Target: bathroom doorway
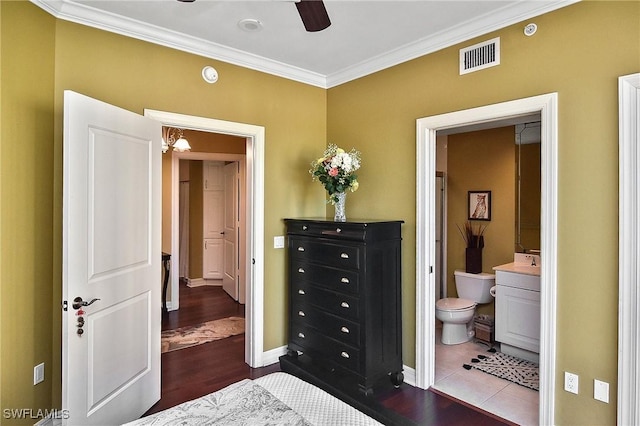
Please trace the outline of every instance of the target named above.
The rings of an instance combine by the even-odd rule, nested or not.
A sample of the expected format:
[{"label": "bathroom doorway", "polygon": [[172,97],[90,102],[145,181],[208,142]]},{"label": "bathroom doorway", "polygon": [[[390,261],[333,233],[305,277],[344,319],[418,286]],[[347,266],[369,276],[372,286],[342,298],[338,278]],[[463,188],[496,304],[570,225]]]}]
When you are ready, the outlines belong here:
[{"label": "bathroom doorway", "polygon": [[539,114],[541,125],[542,191],[541,246],[542,267],[541,278],[541,331],[539,421],[543,424],[554,424],[555,374],[555,335],[557,266],[556,261],[557,239],[557,94],[553,93],[425,118],[417,119],[418,186],[416,239],[417,243],[416,294],[417,303],[416,322],[416,386],[426,389],[435,384],[435,275],[433,271],[436,249],[435,245],[436,151],[436,135],[438,131],[469,126],[485,126],[494,127],[496,123]]},{"label": "bathroom doorway", "polygon": [[[454,277],[454,271],[468,272],[465,266],[465,241],[461,234],[468,222],[475,228],[483,227],[484,248],[480,268],[491,284],[485,285],[487,299],[482,300],[469,315],[493,318],[494,336],[497,323],[495,298],[489,296],[489,287],[495,285],[493,267],[513,262],[515,245],[526,240],[518,238],[519,234],[528,235],[537,226],[539,236],[540,208],[540,162],[527,161],[527,156],[539,159],[540,137],[531,137],[524,141],[521,120],[526,120],[529,129],[538,117],[518,117],[507,123],[500,121],[491,124],[491,128],[460,127],[437,132],[435,205],[436,229],[436,250],[435,285],[436,299],[468,297],[460,294],[457,286],[458,276]],[[479,334],[480,339],[472,337],[469,341],[456,344],[444,344],[442,339],[452,341],[451,333],[443,333],[443,326],[436,313],[435,346],[435,378],[434,389],[478,407],[517,424],[538,424],[539,408],[539,392],[526,386],[536,386],[526,381],[521,385],[490,375],[469,367],[479,355],[489,357],[495,356],[491,349],[505,354],[504,346],[485,343],[491,333]],[[491,189],[491,220],[482,221],[469,220],[468,191]],[[527,203],[518,203],[519,183],[524,176],[523,189],[527,189]],[[529,247],[539,249],[539,243],[532,237],[526,239]],[[523,172],[536,168],[538,173],[520,173],[520,158],[527,167],[522,167]],[[526,218],[524,232],[520,232],[519,217]],[[439,249],[446,240],[448,249],[441,254]],[[443,202],[447,200],[447,215],[443,215]],[[448,184],[444,188],[442,180],[446,173]],[[448,267],[442,268],[442,259],[446,259]],[[519,205],[527,207],[525,215]],[[526,355],[535,358],[532,352]],[[537,219],[534,214],[537,205]]]}]

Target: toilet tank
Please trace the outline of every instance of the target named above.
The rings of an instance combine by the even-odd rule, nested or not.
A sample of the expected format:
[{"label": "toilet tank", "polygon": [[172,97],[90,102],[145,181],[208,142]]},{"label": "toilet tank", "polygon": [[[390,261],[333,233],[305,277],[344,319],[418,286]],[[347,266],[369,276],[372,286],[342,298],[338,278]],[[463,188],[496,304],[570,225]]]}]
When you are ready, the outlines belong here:
[{"label": "toilet tank", "polygon": [[490,303],[494,299],[489,290],[495,285],[495,274],[484,273],[474,274],[465,272],[461,270],[456,270],[454,273],[456,287],[459,298],[469,299],[477,302],[478,303]]}]

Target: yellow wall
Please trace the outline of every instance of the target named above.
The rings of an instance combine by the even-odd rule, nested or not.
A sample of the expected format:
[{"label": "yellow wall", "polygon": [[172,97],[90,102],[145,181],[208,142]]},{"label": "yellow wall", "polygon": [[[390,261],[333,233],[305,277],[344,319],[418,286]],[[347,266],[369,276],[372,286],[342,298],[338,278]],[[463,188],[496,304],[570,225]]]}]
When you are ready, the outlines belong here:
[{"label": "yellow wall", "polygon": [[[60,325],[52,327],[54,312],[59,319],[60,303],[52,303],[58,290],[53,289],[54,276],[60,269],[54,267],[54,250],[59,260],[60,245],[54,245],[54,220],[51,213],[60,206],[54,204],[54,182],[55,174],[53,134],[55,114],[54,107],[54,39],[55,20],[49,15],[31,5],[15,2],[0,2],[0,84],[2,92],[0,116],[0,378],[0,408],[51,408],[55,386],[51,380],[55,376],[54,353],[61,351],[53,342],[54,333],[60,334]],[[45,382],[33,386],[33,367],[42,362],[46,363]],[[0,423],[5,424],[5,420],[0,411]]]},{"label": "yellow wall", "polygon": [[[640,71],[640,2],[588,2],[579,3],[331,89],[328,96],[328,137],[333,143],[357,147],[362,153],[363,165],[359,174],[360,188],[348,200],[348,212],[356,216],[403,219],[403,330],[405,363],[415,365],[415,281],[416,119],[423,117],[552,92],[559,93],[558,176],[558,278],[556,406],[556,424],[616,424],[617,341],[618,223],[617,218],[618,146],[617,77]],[[462,76],[458,75],[458,49],[497,36],[501,36],[501,65]],[[610,382],[611,404],[604,404],[592,399],[593,378]],[[563,372],[567,370],[580,375],[580,395],[563,392]],[[530,21],[538,24],[538,32],[532,37],[523,36],[523,26]]]},{"label": "yellow wall", "polygon": [[[524,22],[468,42],[464,46],[498,35],[502,41],[502,65],[459,77],[457,45],[326,91],[262,73],[54,19],[32,4],[24,2],[0,2],[1,35],[0,218],[0,382],[1,407],[60,407],[60,375],[62,172],[62,91],[67,88],[139,113],[148,108],[260,125],[266,127],[265,204],[265,350],[286,344],[285,251],[271,249],[271,237],[284,234],[283,217],[318,216],[325,214],[325,193],[308,175],[309,162],[320,155],[327,141],[362,151],[363,168],[359,171],[360,190],[348,196],[347,214],[351,217],[403,219],[403,326],[405,364],[415,366],[415,119],[422,117],[551,92],[559,92],[559,245],[556,401],[556,424],[616,424],[617,333],[617,76],[640,72],[640,2],[582,2],[534,19],[540,29],[532,38],[521,34]],[[595,402],[589,387],[595,377],[610,383],[611,404]],[[581,375],[580,395],[562,392],[562,372],[568,370]],[[221,75],[218,84],[206,85],[199,76],[203,65],[214,65]],[[31,383],[33,366],[43,360],[48,364],[45,383],[34,387]]]},{"label": "yellow wall", "polygon": [[[513,261],[515,234],[515,213],[514,209],[515,189],[515,135],[514,126],[495,129],[450,135],[447,144],[447,178],[446,182],[447,194],[447,271],[448,295],[457,296],[453,271],[465,269],[465,243],[460,234],[458,226],[463,230],[468,218],[468,191],[491,190],[491,221],[471,221],[473,228],[485,227],[484,236],[485,245],[482,256],[483,272],[494,273],[491,267]],[[493,315],[493,304],[478,306],[478,312]]]}]

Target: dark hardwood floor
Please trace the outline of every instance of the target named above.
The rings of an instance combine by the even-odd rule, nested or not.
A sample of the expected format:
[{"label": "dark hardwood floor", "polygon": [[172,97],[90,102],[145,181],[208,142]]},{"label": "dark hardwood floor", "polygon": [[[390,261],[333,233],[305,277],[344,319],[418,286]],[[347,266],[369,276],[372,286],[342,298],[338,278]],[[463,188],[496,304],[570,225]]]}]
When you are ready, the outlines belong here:
[{"label": "dark hardwood floor", "polygon": [[[218,390],[245,378],[252,379],[281,370],[278,363],[262,368],[250,368],[244,361],[245,335],[239,335],[193,347],[162,354],[162,379],[161,400],[152,407],[145,415],[151,414]],[[398,389],[384,389],[374,396],[380,404],[419,425],[476,425],[480,426],[509,425],[510,423],[454,399],[429,390],[423,390],[404,384]],[[198,324],[207,321],[233,316],[244,316],[244,306],[235,302],[219,287],[203,287],[189,288],[181,282],[180,289],[180,310],[167,313],[163,320],[163,330]]]}]

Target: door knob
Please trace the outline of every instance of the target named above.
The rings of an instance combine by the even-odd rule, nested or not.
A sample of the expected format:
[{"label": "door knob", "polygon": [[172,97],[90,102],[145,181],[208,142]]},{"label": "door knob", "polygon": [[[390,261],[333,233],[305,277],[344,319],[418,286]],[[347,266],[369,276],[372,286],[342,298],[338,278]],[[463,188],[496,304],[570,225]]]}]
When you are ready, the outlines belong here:
[{"label": "door knob", "polygon": [[81,308],[81,307],[85,307],[90,305],[99,300],[101,299],[95,298],[88,302],[83,300],[81,297],[76,297],[73,302],[72,305],[73,309],[77,310]]}]

